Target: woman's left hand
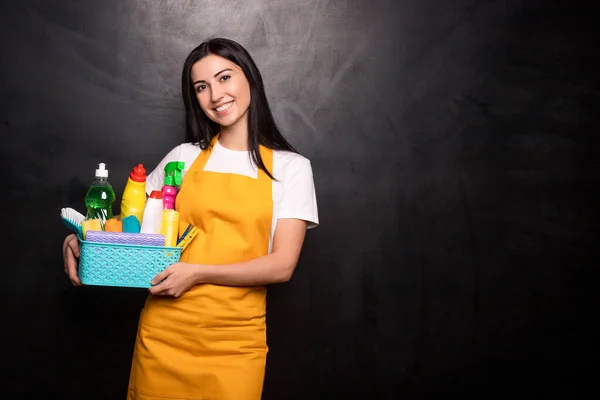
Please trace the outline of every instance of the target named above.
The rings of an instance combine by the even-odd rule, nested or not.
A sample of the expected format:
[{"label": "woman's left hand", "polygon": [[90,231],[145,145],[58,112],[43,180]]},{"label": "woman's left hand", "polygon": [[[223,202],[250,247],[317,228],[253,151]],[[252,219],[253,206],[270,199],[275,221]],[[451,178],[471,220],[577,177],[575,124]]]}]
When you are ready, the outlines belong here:
[{"label": "woman's left hand", "polygon": [[153,286],[148,290],[154,295],[161,295],[179,297],[195,284],[197,280],[198,265],[182,263],[175,263],[166,268],[153,279],[151,283]]}]

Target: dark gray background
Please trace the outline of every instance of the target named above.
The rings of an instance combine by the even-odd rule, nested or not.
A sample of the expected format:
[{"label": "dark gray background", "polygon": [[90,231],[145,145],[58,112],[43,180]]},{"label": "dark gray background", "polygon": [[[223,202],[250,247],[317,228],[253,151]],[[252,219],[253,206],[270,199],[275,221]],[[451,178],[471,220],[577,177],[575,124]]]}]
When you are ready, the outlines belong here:
[{"label": "dark gray background", "polygon": [[290,141],[313,163],[322,226],[310,232],[293,281],[269,287],[269,352],[264,399],[423,398],[450,393],[487,398],[524,395],[539,398],[559,393],[573,395],[591,385],[592,370],[586,368],[597,338],[598,196],[593,194],[598,182],[598,55],[591,11],[575,7],[576,2],[431,0],[327,1],[24,0],[3,2],[0,11],[0,155],[3,264],[0,279],[2,398],[119,399],[125,396],[138,315],[146,294],[142,289],[72,288],[62,271],[61,243],[68,231],[59,220],[60,207],[83,208],[83,198],[99,161],[106,163],[119,200],[129,170],[140,161],[151,170],[168,151],[183,140],[183,109],[180,97],[180,72],[186,54],[211,35],[233,38],[248,48],[262,72],[274,114]]}]

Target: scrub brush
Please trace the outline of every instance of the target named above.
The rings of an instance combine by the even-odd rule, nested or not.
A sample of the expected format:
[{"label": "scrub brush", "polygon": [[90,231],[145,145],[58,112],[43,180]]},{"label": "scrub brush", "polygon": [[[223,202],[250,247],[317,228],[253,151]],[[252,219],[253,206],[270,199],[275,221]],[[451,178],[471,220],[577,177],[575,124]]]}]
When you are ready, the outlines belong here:
[{"label": "scrub brush", "polygon": [[198,233],[200,231],[197,227],[190,224],[187,229],[183,233],[181,238],[177,241],[176,247],[182,248],[182,253],[185,249]]},{"label": "scrub brush", "polygon": [[82,237],[82,230],[81,223],[85,220],[85,216],[80,213],[72,208],[67,207],[61,209],[61,217],[64,224],[70,229],[77,233],[78,237]]}]

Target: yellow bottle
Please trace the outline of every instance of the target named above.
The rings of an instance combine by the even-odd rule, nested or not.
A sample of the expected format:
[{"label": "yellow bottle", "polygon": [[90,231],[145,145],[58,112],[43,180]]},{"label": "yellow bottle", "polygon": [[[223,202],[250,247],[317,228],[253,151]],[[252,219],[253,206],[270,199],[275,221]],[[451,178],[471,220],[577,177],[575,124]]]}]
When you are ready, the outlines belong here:
[{"label": "yellow bottle", "polygon": [[143,166],[143,164],[138,164],[138,166],[133,169],[129,176],[123,194],[121,202],[121,219],[134,215],[138,220],[140,224],[142,223],[143,215],[146,203],[146,171]]},{"label": "yellow bottle", "polygon": [[172,209],[163,210],[162,220],[160,234],[165,236],[165,247],[175,247],[178,239],[179,219],[179,212]]}]

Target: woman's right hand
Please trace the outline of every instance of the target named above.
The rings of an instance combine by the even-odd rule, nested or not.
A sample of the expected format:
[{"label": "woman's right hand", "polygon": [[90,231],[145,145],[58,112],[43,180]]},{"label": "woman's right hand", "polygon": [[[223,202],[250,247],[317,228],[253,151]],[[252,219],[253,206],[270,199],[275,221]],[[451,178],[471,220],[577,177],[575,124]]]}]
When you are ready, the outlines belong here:
[{"label": "woman's right hand", "polygon": [[78,276],[77,269],[78,271],[78,259],[80,255],[78,240],[76,234],[69,234],[65,239],[63,245],[63,251],[64,271],[68,276],[74,286],[83,286]]}]

